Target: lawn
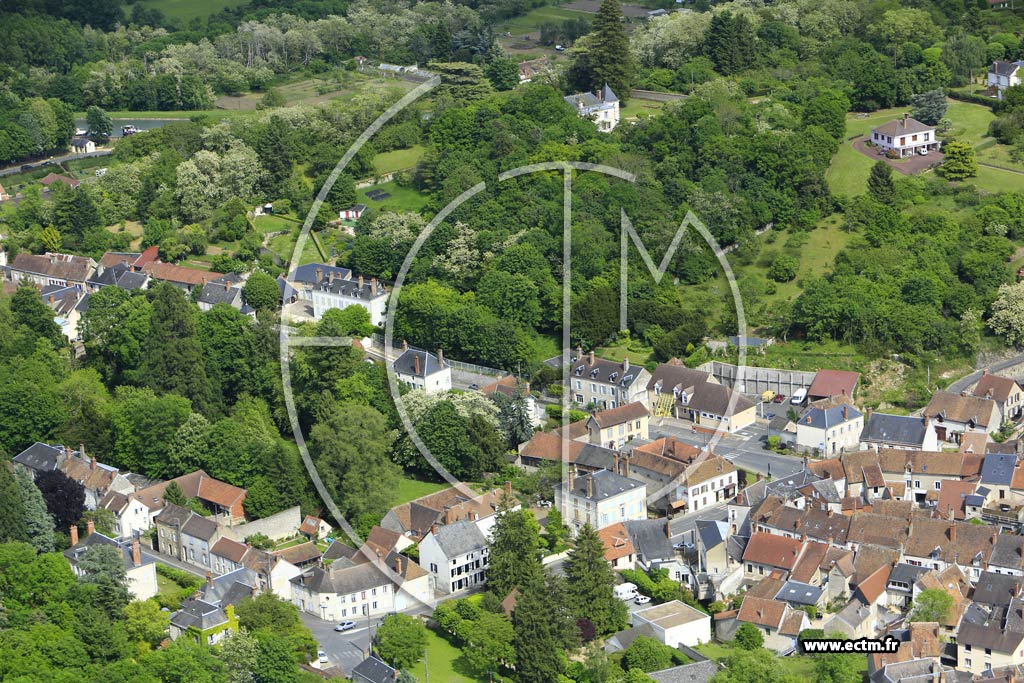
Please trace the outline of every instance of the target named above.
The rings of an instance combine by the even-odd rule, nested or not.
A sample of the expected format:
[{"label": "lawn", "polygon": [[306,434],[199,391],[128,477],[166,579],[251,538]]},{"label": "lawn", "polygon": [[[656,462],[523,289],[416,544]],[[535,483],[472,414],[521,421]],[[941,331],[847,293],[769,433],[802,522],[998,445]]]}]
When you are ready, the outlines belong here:
[{"label": "lawn", "polygon": [[596,353],[602,358],[619,362],[628,357],[631,363],[638,365],[643,365],[652,359],[653,348],[644,345],[640,340],[632,340],[629,342],[620,341],[613,345],[599,348]]},{"label": "lawn", "polygon": [[390,151],[377,154],[374,158],[373,163],[376,172],[381,175],[407,169],[414,167],[423,155],[424,149],[421,145],[417,145],[410,148]]},{"label": "lawn", "polygon": [[141,5],[161,10],[168,18],[187,20],[197,17],[209,16],[224,9],[238,6],[244,4],[246,0],[140,0]]},{"label": "lawn", "polygon": [[979,166],[978,174],[976,178],[965,182],[973,183],[981,190],[994,193],[1003,192],[1020,192],[1024,185],[1024,174],[1001,169]]},{"label": "lawn", "polygon": [[[786,673],[798,678],[810,680],[817,678],[815,667],[815,661],[813,657],[794,654],[784,657],[777,658],[777,660]],[[717,643],[706,643],[693,648],[713,660],[718,661],[726,657],[732,649],[725,645]],[[866,675],[867,671],[867,659],[861,656],[858,660],[859,671]]]},{"label": "lawn", "polygon": [[[428,196],[412,188],[400,187],[393,181],[376,185],[358,190],[360,201],[365,203],[372,209],[379,211],[389,210],[393,211],[420,212],[429,200]],[[375,201],[367,197],[366,193],[375,189],[389,193],[391,196],[381,201]]]},{"label": "lawn", "polygon": [[258,231],[265,234],[267,233],[283,231],[290,231],[294,228],[302,224],[295,219],[277,215],[265,215],[256,217],[253,222]]},{"label": "lawn", "polygon": [[[143,228],[140,222],[136,221],[125,221],[124,226],[124,231],[132,236],[131,248],[135,249],[139,248],[143,232]],[[118,233],[122,232],[122,227],[120,223],[111,226],[107,226],[106,230],[112,233]]]},{"label": "lawn", "polygon": [[[429,681],[442,681],[446,683],[483,683],[483,680],[467,675],[465,663],[461,655],[461,650],[451,644],[432,630],[428,629],[428,638],[425,659],[412,666],[410,671],[417,681],[426,682],[429,674]],[[499,676],[495,676],[494,681],[500,681],[504,680]]]},{"label": "lawn", "polygon": [[906,108],[893,108],[878,111],[868,115],[852,113],[847,115],[846,138],[842,141],[839,150],[832,160],[825,177],[833,193],[850,196],[862,194],[866,189],[867,179],[874,161],[853,148],[851,139],[867,134],[873,128],[902,115]]},{"label": "lawn", "polygon": [[448,483],[426,482],[414,479],[406,475],[401,478],[397,487],[395,499],[393,505],[397,505],[414,500],[432,493],[445,489],[449,487]]},{"label": "lawn", "polygon": [[169,596],[175,595],[182,588],[176,582],[160,573],[157,573],[156,576],[158,591],[159,594],[163,594]]},{"label": "lawn", "polygon": [[579,18],[593,19],[594,15],[589,13],[549,6],[537,8],[524,15],[508,19],[496,25],[493,29],[500,34],[510,30],[513,34],[523,34],[539,30],[543,23],[560,23],[566,19]]}]

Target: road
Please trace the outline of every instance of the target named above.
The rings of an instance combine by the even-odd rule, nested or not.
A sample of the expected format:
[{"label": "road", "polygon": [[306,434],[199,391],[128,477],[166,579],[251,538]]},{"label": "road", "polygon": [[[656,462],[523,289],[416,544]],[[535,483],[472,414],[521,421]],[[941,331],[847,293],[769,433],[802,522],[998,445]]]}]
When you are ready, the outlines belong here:
[{"label": "road", "polygon": [[[983,374],[984,370],[978,370],[950,384],[947,391],[951,393],[960,393],[978,382]],[[1024,364],[1024,353],[1000,362],[989,365],[986,369],[990,372],[997,373],[1010,367],[1018,365]]]},{"label": "road", "polygon": [[[741,468],[775,478],[788,476],[803,470],[803,460],[794,456],[782,455],[768,449],[764,446],[767,435],[766,427],[754,424],[738,433],[723,436],[715,447],[715,452]],[[708,435],[693,432],[689,426],[679,426],[667,424],[664,419],[655,418],[650,424],[651,437],[673,436],[684,442],[697,446],[704,447],[709,439]]]},{"label": "road", "polygon": [[0,176],[5,176],[21,172],[22,166],[26,165],[30,165],[34,168],[52,164],[58,164],[73,160],[91,157],[97,157],[106,156],[112,154],[114,150],[100,150],[90,153],[68,154],[49,158],[45,160],[25,162],[17,165],[0,169]]},{"label": "road", "polygon": [[[335,622],[324,621],[305,612],[300,612],[302,621],[308,627],[319,644],[319,649],[326,653],[331,664],[339,666],[345,673],[350,673],[355,666],[365,658],[370,649],[371,640],[384,618],[383,616],[369,619],[364,618],[352,619],[358,624],[354,629],[344,632],[334,632]],[[419,614],[430,614],[432,610],[424,605],[403,613],[413,616]]]}]

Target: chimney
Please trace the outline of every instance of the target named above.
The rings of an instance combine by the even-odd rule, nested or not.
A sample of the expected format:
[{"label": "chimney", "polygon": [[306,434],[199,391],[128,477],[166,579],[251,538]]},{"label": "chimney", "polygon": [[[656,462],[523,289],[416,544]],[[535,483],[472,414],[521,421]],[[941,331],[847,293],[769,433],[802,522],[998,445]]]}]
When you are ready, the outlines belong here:
[{"label": "chimney", "polygon": [[616,452],[613,456],[614,469],[612,470],[617,474],[621,474],[621,468],[620,455]]},{"label": "chimney", "polygon": [[431,525],[431,532],[433,535],[437,535],[438,531],[438,526],[436,522]]},{"label": "chimney", "polygon": [[665,531],[666,538],[671,539],[672,535],[671,531],[670,522],[671,520],[668,518],[666,518]]},{"label": "chimney", "polygon": [[371,288],[371,294],[376,297],[377,293],[378,282],[376,277],[372,278],[370,282]]},{"label": "chimney", "polygon": [[736,496],[736,504],[739,505],[744,505],[744,495],[743,491],[739,491]]},{"label": "chimney", "polygon": [[593,498],[593,473],[586,476],[586,494],[588,499]]},{"label": "chimney", "polygon": [[445,524],[453,524],[456,520],[456,516],[454,511],[448,506],[445,510]]},{"label": "chimney", "polygon": [[623,373],[625,373],[629,371],[630,367],[630,362],[628,357],[625,357],[623,363]]},{"label": "chimney", "polygon": [[402,344],[402,348],[403,352],[408,351],[409,346],[407,340],[403,339]]},{"label": "chimney", "polygon": [[797,519],[794,524],[794,528],[796,529],[800,529],[803,522],[799,519]]},{"label": "chimney", "polygon": [[834,510],[830,507],[827,512],[827,516],[831,518],[834,514]]},{"label": "chimney", "polygon": [[414,374],[418,375],[421,373],[421,369],[420,358],[418,354],[414,354]]},{"label": "chimney", "polygon": [[924,426],[927,428],[929,425],[929,417],[926,415],[925,414],[923,418]]},{"label": "chimney", "polygon": [[578,346],[576,349],[576,358],[581,360],[583,356],[582,350],[582,346]]},{"label": "chimney", "polygon": [[55,298],[54,294],[50,293],[48,297],[48,302],[52,304],[53,303],[55,302]]},{"label": "chimney", "polygon": [[334,277],[335,274],[333,270],[328,272],[328,286],[329,286],[333,285],[333,281]]},{"label": "chimney", "polygon": [[954,523],[950,525],[949,533],[949,537],[951,542],[956,542],[956,524]]},{"label": "chimney", "polygon": [[983,376],[988,375],[988,368],[984,368],[983,371]]},{"label": "chimney", "polygon": [[133,566],[137,567],[141,565],[141,554],[140,541],[138,536],[133,537],[131,545],[132,559]]},{"label": "chimney", "polygon": [[592,349],[589,353],[588,358],[588,364],[592,366],[595,362],[595,354],[593,350]]},{"label": "chimney", "polygon": [[568,487],[570,491],[573,489],[575,476],[575,466],[570,466],[568,469]]},{"label": "chimney", "polygon": [[757,482],[761,482],[763,478],[763,475],[759,472],[757,472],[756,475],[756,480]]},{"label": "chimney", "polygon": [[903,123],[904,128],[908,128],[909,117],[909,113],[905,112],[904,114]]},{"label": "chimney", "polygon": [[443,348],[437,348],[437,356],[438,364],[440,368],[444,368],[445,364],[443,352]]},{"label": "chimney", "polygon": [[318,284],[322,282],[323,276],[323,269],[319,267],[315,269],[315,273],[316,281]]},{"label": "chimney", "polygon": [[73,524],[69,527],[70,541],[70,545],[73,547],[77,545],[79,541],[79,534],[77,525]]},{"label": "chimney", "polygon": [[505,494],[506,495],[511,497],[512,495],[512,486],[511,481],[507,480],[504,482]]},{"label": "chimney", "polygon": [[622,467],[623,471],[622,476],[629,478],[630,474],[630,464],[631,454],[623,457]]},{"label": "chimney", "polygon": [[94,522],[91,518],[87,522],[87,536],[92,535],[95,531],[95,527]]},{"label": "chimney", "polygon": [[800,536],[800,540],[802,543],[806,543],[808,538],[805,532]]},{"label": "chimney", "polygon": [[207,587],[211,589],[213,588],[213,575],[211,571],[207,571],[206,575],[206,579]]},{"label": "chimney", "polygon": [[866,414],[868,419],[870,420],[871,416],[872,416],[873,410],[869,405],[866,409]]},{"label": "chimney", "polygon": [[70,447],[64,446],[63,449],[63,460],[60,461],[63,462],[71,459],[72,455],[72,451],[71,451]]},{"label": "chimney", "polygon": [[401,575],[402,573],[402,566],[401,555],[396,553],[395,559],[394,560],[395,564],[394,565],[394,569],[395,573]]}]

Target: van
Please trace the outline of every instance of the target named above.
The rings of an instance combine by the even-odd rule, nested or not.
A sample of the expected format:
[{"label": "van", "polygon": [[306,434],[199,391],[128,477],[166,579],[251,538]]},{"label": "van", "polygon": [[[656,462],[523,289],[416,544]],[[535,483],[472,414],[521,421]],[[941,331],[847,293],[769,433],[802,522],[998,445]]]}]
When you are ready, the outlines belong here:
[{"label": "van", "polygon": [[807,389],[803,388],[799,388],[793,395],[790,401],[792,405],[801,405],[805,400],[807,396]]},{"label": "van", "polygon": [[628,582],[615,586],[614,591],[616,597],[622,600],[627,601],[635,599],[639,593],[636,585],[629,582]]}]

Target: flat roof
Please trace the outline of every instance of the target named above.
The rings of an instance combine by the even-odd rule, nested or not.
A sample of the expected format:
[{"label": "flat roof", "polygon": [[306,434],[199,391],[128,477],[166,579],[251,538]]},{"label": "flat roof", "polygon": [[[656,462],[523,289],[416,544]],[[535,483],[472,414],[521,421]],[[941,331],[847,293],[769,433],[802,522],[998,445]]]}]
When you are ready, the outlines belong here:
[{"label": "flat roof", "polygon": [[678,600],[674,600],[662,604],[649,607],[634,612],[634,616],[639,616],[644,620],[663,628],[669,628],[705,619],[710,619],[710,615],[704,613]]}]

